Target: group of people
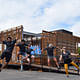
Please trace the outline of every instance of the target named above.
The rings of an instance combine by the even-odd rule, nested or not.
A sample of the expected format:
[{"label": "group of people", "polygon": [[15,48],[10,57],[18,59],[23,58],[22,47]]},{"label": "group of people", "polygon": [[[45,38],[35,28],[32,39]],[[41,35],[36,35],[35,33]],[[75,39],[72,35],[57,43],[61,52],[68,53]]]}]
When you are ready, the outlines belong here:
[{"label": "group of people", "polygon": [[[70,52],[66,50],[66,47],[62,47],[61,50],[59,47],[55,47],[51,44],[49,44],[49,46],[43,50],[42,49],[42,53],[43,51],[47,50],[48,56],[48,66],[50,66],[50,61],[52,58],[55,62],[58,68],[59,69],[60,69],[59,64],[60,61],[63,60],[64,62],[64,66],[67,77],[69,77],[68,70],[68,65],[71,64],[77,68],[79,72],[80,69],[78,65],[74,63],[70,57],[71,56],[78,56],[80,54],[70,53]],[[54,54],[54,49],[57,48],[60,50],[61,54],[59,58],[59,62],[57,60],[55,55]]]},{"label": "group of people", "polygon": [[[6,67],[10,61],[12,56],[12,52],[14,48],[15,44],[18,39],[17,38],[14,40],[13,41],[11,37],[8,37],[7,40],[3,41],[2,43],[6,45],[6,48],[3,52],[0,57],[0,61],[1,60],[5,58],[5,64],[1,66],[3,67],[0,68],[0,73],[2,70],[2,69]],[[15,45],[19,47],[19,51],[17,55],[17,59],[18,57],[17,61],[19,62],[19,55],[22,55],[23,59],[23,60],[27,60],[29,64],[32,57],[33,59],[34,57],[35,56],[31,56],[31,51],[32,51],[34,50],[30,48],[31,44],[32,43],[26,44],[25,40],[21,40],[21,41],[22,42]]]},{"label": "group of people", "polygon": [[27,44],[26,42],[25,44],[25,40],[21,40],[21,43],[17,44],[18,45],[15,45],[19,47],[19,51],[17,57],[18,57],[17,62],[19,62],[20,58],[19,60],[19,55],[22,55],[23,59],[21,60],[25,60],[28,61],[29,64],[31,60],[31,58],[34,58],[33,54],[31,57],[31,51],[34,51],[36,49],[31,49],[31,43]]},{"label": "group of people", "polygon": [[[70,52],[66,50],[66,47],[62,47],[61,50],[59,47],[55,47],[51,44],[49,44],[48,47],[43,49],[42,52],[43,54],[43,51],[47,51],[48,57],[48,66],[50,66],[50,61],[52,58],[55,62],[59,70],[59,67],[60,69],[59,64],[57,60],[55,55],[54,54],[54,49],[57,48],[61,51],[61,54],[59,60],[60,62],[63,58],[64,64],[64,66],[67,77],[69,76],[68,71],[68,64],[72,64],[74,66],[79,70],[80,69],[78,65],[74,63],[70,57],[70,55],[74,56],[78,56],[80,54],[70,53]],[[3,44],[7,45],[6,46],[6,48],[3,52],[0,57],[0,59],[4,59],[5,57],[6,63],[4,65],[3,64],[1,68],[0,69],[0,73],[2,69],[6,67],[6,64],[7,66],[12,56],[12,52],[16,42],[18,39],[17,38],[14,40],[13,41],[11,37],[8,37],[7,40],[3,41]],[[26,44],[25,40],[21,40],[21,41],[22,42],[15,45],[19,47],[19,51],[17,56],[18,58],[18,62],[19,60],[19,55],[20,55],[24,56],[23,60],[27,60],[30,64],[30,61],[31,57],[35,58],[33,57],[35,56],[31,56],[31,51],[33,51],[33,49],[31,49],[31,44]]]}]

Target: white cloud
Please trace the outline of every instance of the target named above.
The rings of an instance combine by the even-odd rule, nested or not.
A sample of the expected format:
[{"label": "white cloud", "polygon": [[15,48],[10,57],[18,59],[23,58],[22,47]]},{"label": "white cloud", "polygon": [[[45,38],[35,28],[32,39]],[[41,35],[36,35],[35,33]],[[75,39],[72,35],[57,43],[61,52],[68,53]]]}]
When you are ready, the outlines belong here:
[{"label": "white cloud", "polygon": [[[78,16],[80,16],[80,0],[0,0],[0,30],[3,30],[7,28],[17,26],[22,24],[24,27],[26,31],[35,32],[41,32],[42,29],[51,30],[52,32],[52,29],[56,29],[60,28],[58,29],[62,28],[62,26],[58,24],[64,23],[68,24],[72,24],[72,27],[68,28],[72,30],[75,34],[79,34],[75,32],[77,32],[77,29],[74,29],[74,26],[77,26],[75,25],[80,26],[76,24],[80,23],[78,20],[78,22],[74,19]],[[67,30],[68,27],[66,27]],[[65,26],[64,27],[65,29]]]},{"label": "white cloud", "polygon": [[80,36],[80,22],[75,23],[71,28],[71,31],[74,32],[74,35]]}]

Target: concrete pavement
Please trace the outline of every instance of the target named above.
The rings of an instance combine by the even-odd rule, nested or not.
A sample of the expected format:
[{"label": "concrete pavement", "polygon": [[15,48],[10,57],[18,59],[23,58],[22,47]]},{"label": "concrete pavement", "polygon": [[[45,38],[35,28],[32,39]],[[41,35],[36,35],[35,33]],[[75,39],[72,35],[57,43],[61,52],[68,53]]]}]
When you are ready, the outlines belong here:
[{"label": "concrete pavement", "polygon": [[78,75],[71,75],[71,73],[69,78],[67,78],[65,74],[61,74],[59,73],[58,75],[58,73],[44,72],[30,71],[24,71],[22,72],[18,70],[8,70],[6,69],[1,72],[0,73],[0,80],[80,80],[80,76]]}]

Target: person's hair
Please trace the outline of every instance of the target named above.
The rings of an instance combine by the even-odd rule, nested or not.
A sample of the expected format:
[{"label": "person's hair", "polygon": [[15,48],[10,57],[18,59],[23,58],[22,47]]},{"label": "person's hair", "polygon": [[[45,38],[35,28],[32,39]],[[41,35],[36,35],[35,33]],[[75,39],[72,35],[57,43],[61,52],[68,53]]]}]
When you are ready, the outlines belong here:
[{"label": "person's hair", "polygon": [[50,44],[49,43],[48,47],[52,47],[54,45]]},{"label": "person's hair", "polygon": [[21,42],[25,42],[24,38],[23,40],[22,38]]},{"label": "person's hair", "polygon": [[62,47],[62,49],[66,49],[66,47]]},{"label": "person's hair", "polygon": [[66,47],[62,47],[62,52],[63,54],[63,49],[66,49]]},{"label": "person's hair", "polygon": [[7,37],[7,41],[9,39],[13,39],[10,37],[11,36]]}]

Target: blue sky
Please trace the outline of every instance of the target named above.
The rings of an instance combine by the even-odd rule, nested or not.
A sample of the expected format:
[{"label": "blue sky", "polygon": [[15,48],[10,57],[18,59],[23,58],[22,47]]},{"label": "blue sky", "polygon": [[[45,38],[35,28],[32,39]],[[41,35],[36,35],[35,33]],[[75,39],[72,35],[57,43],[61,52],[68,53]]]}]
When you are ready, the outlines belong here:
[{"label": "blue sky", "polygon": [[0,31],[6,29],[14,27],[21,25],[25,26],[24,27],[25,32],[26,31],[38,33],[42,31],[43,30],[49,30],[49,31],[60,29],[65,29],[73,32],[74,34],[75,35],[80,36],[80,0],[0,0]]}]

